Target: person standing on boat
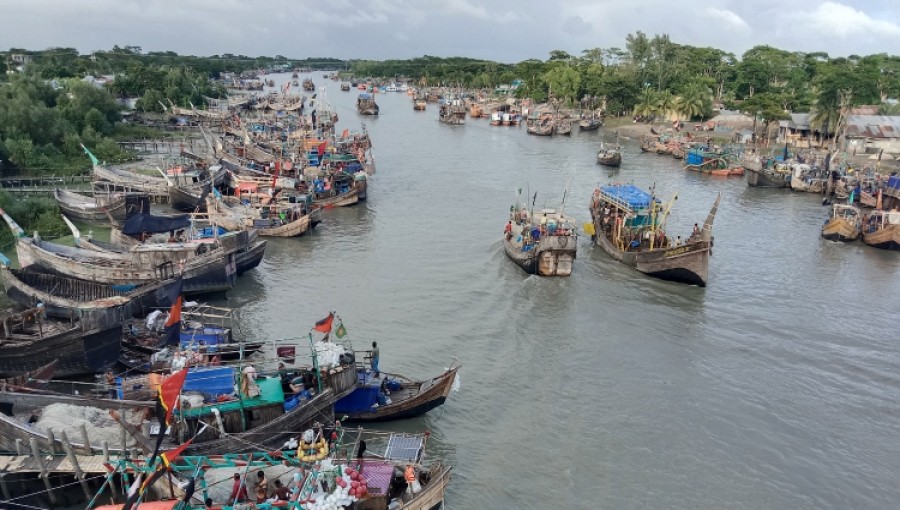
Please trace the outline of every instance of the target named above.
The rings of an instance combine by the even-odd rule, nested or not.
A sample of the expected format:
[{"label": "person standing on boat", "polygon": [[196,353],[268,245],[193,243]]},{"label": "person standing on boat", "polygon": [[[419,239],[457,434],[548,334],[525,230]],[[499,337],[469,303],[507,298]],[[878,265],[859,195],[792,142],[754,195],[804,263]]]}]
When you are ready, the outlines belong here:
[{"label": "person standing on boat", "polygon": [[512,236],[512,222],[513,221],[509,220],[504,229],[504,233],[507,240],[509,240]]},{"label": "person standing on boat", "polygon": [[379,363],[380,359],[380,352],[376,341],[372,341],[371,362],[371,368],[374,373],[376,378],[380,377]]},{"label": "person standing on boat", "polygon": [[233,485],[231,493],[229,497],[229,503],[234,502],[243,502],[247,500],[247,489],[245,485],[242,481],[239,473],[235,473],[233,476]]},{"label": "person standing on boat", "polygon": [[263,471],[259,469],[258,474],[258,480],[255,486],[256,500],[257,503],[264,503],[268,497],[268,482]]},{"label": "person standing on boat", "polygon": [[117,399],[117,393],[115,376],[111,368],[110,368],[105,372],[104,377],[107,385],[109,398],[112,399]]}]

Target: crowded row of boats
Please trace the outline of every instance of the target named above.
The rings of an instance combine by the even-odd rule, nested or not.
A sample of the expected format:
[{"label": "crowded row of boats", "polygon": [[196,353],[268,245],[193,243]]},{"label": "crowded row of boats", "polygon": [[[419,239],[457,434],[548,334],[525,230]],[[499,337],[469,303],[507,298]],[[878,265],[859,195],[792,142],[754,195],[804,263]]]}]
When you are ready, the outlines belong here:
[{"label": "crowded row of boats", "polygon": [[[15,453],[28,444],[51,455],[71,447],[88,455],[106,455],[108,472],[89,508],[166,508],[215,508],[313,508],[430,509],[441,504],[452,468],[424,453],[428,434],[390,433],[345,428],[344,422],[374,422],[417,417],[443,404],[457,382],[459,364],[452,362],[432,378],[418,379],[380,370],[377,342],[368,350],[355,350],[341,317],[333,311],[298,339],[247,339],[238,335],[240,319],[235,311],[188,300],[231,289],[240,275],[257,267],[264,256],[268,237],[300,237],[327,218],[327,208],[352,206],[366,199],[375,166],[367,130],[336,132],[337,116],[319,91],[311,96],[269,95],[231,104],[221,111],[179,110],[173,114],[193,116],[209,150],[200,156],[181,149],[177,163],[142,169],[107,166],[85,148],[94,170],[90,192],[58,189],[54,195],[73,236],[73,247],[27,234],[4,210],[0,214],[14,234],[18,268],[4,258],[0,273],[7,296],[21,308],[0,314],[0,449]],[[219,468],[236,471],[233,495],[218,495],[206,477]],[[284,471],[277,479],[287,491],[261,486],[256,477],[279,465]],[[110,224],[109,242],[82,233],[78,224]],[[152,481],[165,475],[183,482],[177,487]],[[99,495],[121,500],[114,506],[99,506]],[[157,203],[166,203],[178,213],[158,213]],[[134,492],[123,482],[143,478]]]}]

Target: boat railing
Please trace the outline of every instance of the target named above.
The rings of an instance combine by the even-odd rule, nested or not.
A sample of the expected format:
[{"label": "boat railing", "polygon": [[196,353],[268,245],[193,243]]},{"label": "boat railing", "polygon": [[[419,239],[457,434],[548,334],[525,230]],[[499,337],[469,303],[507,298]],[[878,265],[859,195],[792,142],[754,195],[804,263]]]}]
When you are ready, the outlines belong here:
[{"label": "boat railing", "polygon": [[621,198],[606,192],[600,189],[600,196],[603,201],[610,203],[622,210],[629,212],[633,212],[631,205],[625,200]]}]

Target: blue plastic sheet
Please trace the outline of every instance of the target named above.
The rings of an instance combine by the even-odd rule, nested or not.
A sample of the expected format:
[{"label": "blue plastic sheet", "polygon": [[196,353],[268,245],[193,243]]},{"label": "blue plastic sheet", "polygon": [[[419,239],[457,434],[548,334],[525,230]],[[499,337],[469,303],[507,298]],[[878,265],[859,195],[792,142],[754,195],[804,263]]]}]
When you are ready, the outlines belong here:
[{"label": "blue plastic sheet", "polygon": [[[602,187],[601,189],[603,193],[623,201],[627,203],[630,208],[635,209],[643,209],[649,207],[652,196],[647,192],[633,185],[618,185]],[[659,203],[658,199],[656,202]]]},{"label": "blue plastic sheet", "polygon": [[210,368],[193,368],[189,369],[183,388],[183,392],[194,391],[202,393],[206,399],[210,400],[214,399],[219,395],[228,394],[232,394],[234,390],[235,378],[235,371],[233,367],[212,367]]}]

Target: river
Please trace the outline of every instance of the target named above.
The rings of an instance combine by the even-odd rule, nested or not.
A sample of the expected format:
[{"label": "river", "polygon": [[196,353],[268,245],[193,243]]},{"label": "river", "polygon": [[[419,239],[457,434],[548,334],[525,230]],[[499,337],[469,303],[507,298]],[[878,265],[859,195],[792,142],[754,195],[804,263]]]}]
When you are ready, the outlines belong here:
[{"label": "river", "polygon": [[[416,113],[407,94],[378,94],[381,116],[361,119],[355,112],[356,90],[345,92],[316,72],[313,78],[340,115],[339,130],[366,122],[374,144],[377,173],[369,182],[369,200],[353,208],[329,210],[317,231],[298,239],[270,239],[263,264],[241,278],[226,303],[240,309],[242,331],[254,338],[301,337],[331,309],[339,313],[357,350],[379,341],[382,369],[419,377],[435,376],[455,358],[462,364],[461,387],[442,407],[419,419],[384,425],[385,429],[432,432],[428,451],[455,466],[446,501],[448,509],[647,508],[812,509],[835,508],[874,509],[895,507],[900,497],[896,476],[900,471],[900,348],[897,335],[900,300],[900,256],[857,244],[836,244],[820,239],[820,226],[828,213],[819,196],[748,187],[743,178],[710,178],[683,171],[675,159],[640,153],[636,140],[626,140],[622,169],[612,172],[594,163],[600,139],[615,139],[608,130],[549,138],[527,136],[524,128],[492,127],[483,118],[455,128],[438,122],[436,104]],[[572,277],[562,279],[528,276],[504,256],[500,237],[518,187],[539,205],[560,203],[582,223],[589,221],[588,200],[595,186],[611,182],[655,185],[659,197],[678,195],[667,230],[687,237],[721,192],[707,289],[654,280],[614,261],[582,235]]]}]

